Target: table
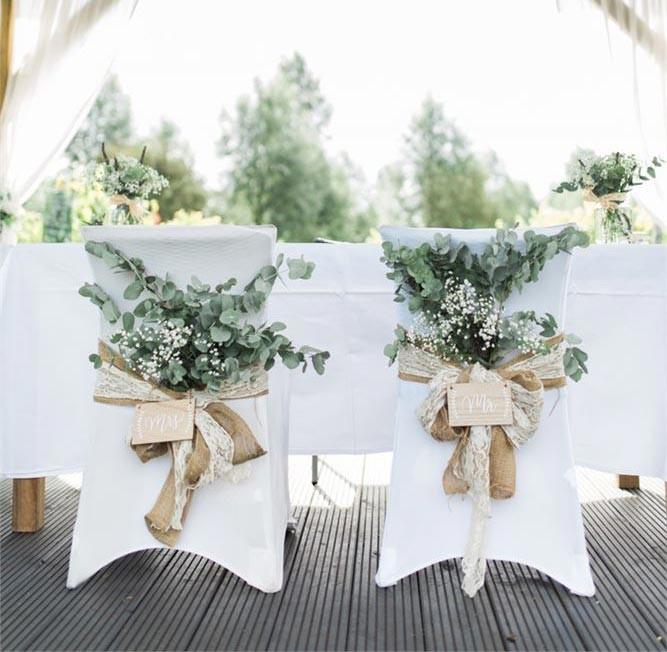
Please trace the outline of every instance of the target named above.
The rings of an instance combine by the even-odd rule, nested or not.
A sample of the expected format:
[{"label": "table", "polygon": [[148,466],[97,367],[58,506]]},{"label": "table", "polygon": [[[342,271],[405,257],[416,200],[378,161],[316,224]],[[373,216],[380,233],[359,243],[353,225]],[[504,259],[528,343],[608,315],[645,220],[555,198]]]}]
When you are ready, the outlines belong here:
[{"label": "table", "polygon": [[[568,397],[575,459],[578,464],[616,473],[667,478],[667,247],[648,245],[610,245],[577,251],[573,260],[566,329],[582,336],[590,356],[591,374],[578,384],[570,384]],[[0,474],[14,478],[32,478],[80,470],[90,421],[89,412],[93,372],[86,356],[95,349],[98,310],[77,294],[78,287],[92,276],[81,244],[39,244],[0,248],[0,466]],[[332,356],[325,376],[294,374],[290,452],[302,454],[366,453],[392,450],[396,370],[388,367],[381,349],[391,340],[394,321],[393,289],[379,260],[380,247],[370,244],[281,244],[277,248],[288,256],[302,255],[317,263],[312,282],[277,284],[269,306],[271,318],[287,322],[292,339],[331,350]]]},{"label": "table", "polygon": [[667,479],[667,247],[654,245],[609,245],[591,247],[576,254],[573,260],[566,318],[566,330],[576,333],[584,339],[584,347],[589,354],[590,374],[577,384],[569,384],[570,422],[576,463],[602,471],[634,476],[643,475]]}]

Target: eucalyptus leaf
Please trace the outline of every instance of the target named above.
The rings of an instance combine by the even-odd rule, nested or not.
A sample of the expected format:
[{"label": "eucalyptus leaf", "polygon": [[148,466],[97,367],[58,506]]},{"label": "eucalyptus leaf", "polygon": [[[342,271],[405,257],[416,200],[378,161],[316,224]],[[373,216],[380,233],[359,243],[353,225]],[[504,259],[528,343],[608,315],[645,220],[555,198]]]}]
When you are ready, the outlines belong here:
[{"label": "eucalyptus leaf", "polygon": [[98,354],[91,354],[88,358],[91,363],[93,363],[94,368],[97,369],[101,367],[103,363],[102,359],[101,358]]},{"label": "eucalyptus leaf", "polygon": [[133,314],[129,312],[125,312],[122,316],[123,327],[125,331],[132,331],[135,323],[135,318]]},{"label": "eucalyptus leaf", "polygon": [[124,298],[127,300],[133,300],[138,298],[142,293],[144,289],[143,284],[137,280],[128,285],[124,292]]},{"label": "eucalyptus leaf", "polygon": [[111,323],[115,323],[120,317],[120,313],[117,307],[111,300],[106,300],[101,307],[102,312],[106,320]]},{"label": "eucalyptus leaf", "polygon": [[212,326],[210,329],[210,333],[212,341],[220,343],[228,341],[231,337],[231,331],[227,328],[220,326]]}]

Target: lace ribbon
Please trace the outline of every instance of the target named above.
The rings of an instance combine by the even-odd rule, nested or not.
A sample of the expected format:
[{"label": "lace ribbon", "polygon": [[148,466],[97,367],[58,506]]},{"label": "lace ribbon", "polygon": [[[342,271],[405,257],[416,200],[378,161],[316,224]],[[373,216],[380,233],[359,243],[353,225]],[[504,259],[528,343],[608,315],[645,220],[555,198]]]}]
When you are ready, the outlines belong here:
[{"label": "lace ribbon", "polygon": [[[197,391],[184,394],[154,385],[128,369],[123,359],[103,342],[99,342],[99,353],[104,363],[97,371],[94,394],[94,401],[118,405],[131,405],[192,397],[195,401],[195,434],[191,440],[172,441],[167,443],[132,445],[130,431],[125,439],[143,462],[170,453],[172,458],[172,466],[155,505],[144,518],[153,537],[168,545],[174,545],[183,526],[183,522],[194,490],[220,479],[236,482],[249,477],[250,465],[242,463],[265,453],[242,418],[221,401],[257,397],[268,393],[268,375],[262,370],[257,372],[256,379],[224,384],[218,393]],[[235,441],[240,444],[242,451],[235,451]]]},{"label": "lace ribbon", "polygon": [[[495,369],[487,369],[478,363],[466,368],[449,361],[440,359],[410,345],[403,346],[399,353],[399,377],[406,381],[428,383],[428,395],[418,409],[418,416],[425,430],[439,440],[459,440],[446,470],[442,485],[447,493],[469,493],[472,500],[472,512],[469,534],[462,563],[463,575],[462,589],[472,598],[484,583],[486,565],[485,548],[486,523],[491,514],[490,500],[492,487],[490,472],[492,443],[496,434],[505,435],[513,447],[518,447],[530,439],[538,429],[543,403],[544,388],[561,387],[566,383],[563,365],[564,342],[561,334],[549,341],[550,351],[544,354],[520,356]],[[496,383],[504,382],[510,385],[512,400],[513,424],[502,426],[474,426],[453,429],[448,423],[447,404],[447,389],[454,382]],[[510,492],[497,497],[511,497],[514,488]]]}]

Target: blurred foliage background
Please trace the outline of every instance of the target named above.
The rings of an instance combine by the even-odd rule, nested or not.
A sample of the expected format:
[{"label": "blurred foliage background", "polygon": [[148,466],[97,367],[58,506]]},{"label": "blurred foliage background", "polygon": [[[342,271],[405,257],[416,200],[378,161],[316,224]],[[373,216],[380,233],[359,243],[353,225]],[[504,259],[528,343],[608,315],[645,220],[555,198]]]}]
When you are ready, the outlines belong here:
[{"label": "blurred foliage background", "polygon": [[[370,183],[346,153],[332,154],[327,146],[333,109],[323,94],[318,80],[299,53],[283,61],[269,82],[255,81],[252,93],[238,99],[232,111],[222,110],[217,145],[220,162],[220,183],[209,188],[195,170],[192,151],[175,124],[164,119],[149,134],[138,134],[133,126],[131,101],[115,77],[109,78],[92,107],[88,117],[68,147],[62,172],[45,182],[29,202],[19,235],[20,242],[62,242],[80,240],[79,227],[103,215],[107,209],[106,197],[88,185],[85,171],[100,158],[103,141],[109,153],[120,152],[137,156],[146,144],[146,161],[171,181],[158,201],[151,201],[147,222],[194,224],[201,223],[276,224],[281,240],[307,242],[317,237],[357,242],[378,239],[378,224],[399,224],[415,226],[474,227],[545,225],[575,222],[594,235],[593,212],[584,206],[579,193],[552,194],[538,202],[525,182],[511,178],[495,151],[477,152],[455,122],[447,117],[444,106],[427,96],[404,133],[401,157],[383,167],[374,181]],[[664,239],[647,214],[635,205],[635,228],[650,242]]]}]

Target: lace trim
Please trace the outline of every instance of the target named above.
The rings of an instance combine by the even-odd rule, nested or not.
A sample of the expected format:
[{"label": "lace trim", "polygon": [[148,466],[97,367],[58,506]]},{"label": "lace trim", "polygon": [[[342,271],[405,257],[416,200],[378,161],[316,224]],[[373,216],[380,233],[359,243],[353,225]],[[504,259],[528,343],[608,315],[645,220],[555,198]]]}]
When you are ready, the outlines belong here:
[{"label": "lace trim", "polygon": [[[253,398],[268,392],[268,375],[262,369],[251,379],[236,383],[227,382],[217,393],[199,391],[190,393],[195,399],[195,425],[206,442],[210,454],[208,466],[194,485],[188,485],[185,478],[188,460],[193,451],[194,442],[190,440],[171,442],[175,487],[174,510],[170,524],[171,529],[182,530],[182,518],[189,492],[218,480],[237,483],[248,478],[252,470],[250,461],[235,467],[232,462],[234,455],[234,443],[231,436],[205,409],[209,404],[223,400]],[[173,399],[170,395],[151,384],[112,365],[104,364],[97,372],[95,386],[95,396],[98,400],[121,403],[152,402]],[[126,434],[126,443],[131,444],[131,431]]]},{"label": "lace trim", "polygon": [[[465,446],[458,461],[453,470],[455,475],[469,487],[468,492],[472,500],[472,512],[469,534],[462,563],[463,575],[462,588],[468,596],[473,597],[484,583],[486,566],[485,547],[486,523],[491,514],[489,487],[489,454],[491,443],[491,428],[487,426],[472,426]],[[419,407],[417,414],[425,430],[430,433],[439,412],[446,403],[448,385],[457,380],[461,368],[411,346],[404,346],[399,353],[399,372],[415,379],[430,378],[428,395]],[[531,392],[516,382],[509,381],[512,394],[514,424],[502,427],[513,445],[517,447],[529,440],[535,433],[539,425],[543,404],[544,387]],[[540,380],[555,379],[564,377],[563,358],[565,344],[561,341],[547,353],[534,356],[507,366],[507,370],[529,370],[534,372]],[[496,371],[488,369],[477,363],[470,367],[470,382],[507,382]]]}]

